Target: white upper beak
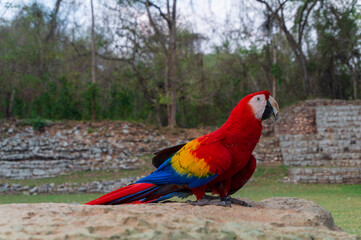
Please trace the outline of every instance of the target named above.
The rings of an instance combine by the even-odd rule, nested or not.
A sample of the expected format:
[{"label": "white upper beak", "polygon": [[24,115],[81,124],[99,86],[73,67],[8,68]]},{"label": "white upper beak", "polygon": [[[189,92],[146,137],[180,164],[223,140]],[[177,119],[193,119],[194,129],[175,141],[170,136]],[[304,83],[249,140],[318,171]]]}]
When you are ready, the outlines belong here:
[{"label": "white upper beak", "polygon": [[273,108],[273,113],[275,120],[277,120],[279,111],[279,107],[278,104],[275,99],[271,96],[269,96],[269,101]]}]

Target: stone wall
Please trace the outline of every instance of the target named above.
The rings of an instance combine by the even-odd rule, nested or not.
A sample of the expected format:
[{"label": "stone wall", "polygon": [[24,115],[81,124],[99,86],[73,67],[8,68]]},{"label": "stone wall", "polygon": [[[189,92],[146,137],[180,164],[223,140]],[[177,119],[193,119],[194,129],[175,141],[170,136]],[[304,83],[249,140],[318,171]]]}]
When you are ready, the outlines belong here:
[{"label": "stone wall", "polygon": [[285,165],[290,166],[321,166],[344,167],[361,167],[361,140],[352,140],[342,135],[325,133],[321,134],[313,135],[286,135],[280,136],[280,144]]},{"label": "stone wall", "polygon": [[[30,127],[22,127],[15,124],[0,125],[0,178],[22,179],[51,177],[56,175],[79,171],[110,169],[114,170],[136,168],[143,163],[140,156],[150,154],[166,147],[186,142],[207,133],[212,132],[216,128],[198,129],[155,129],[139,124],[114,121],[92,123],[70,122],[55,123],[50,127],[46,127],[44,132],[35,131]],[[290,182],[315,182],[314,175],[331,176],[328,182],[333,182],[333,173],[325,170],[319,174],[319,167],[324,167],[336,170],[339,177],[348,169],[361,168],[361,102],[351,102],[336,100],[312,100],[300,103],[281,111],[281,119],[276,123],[270,120],[264,122],[264,128],[263,135],[254,152],[258,164],[283,163],[290,167]],[[299,167],[315,168],[310,170],[306,173]],[[346,177],[342,182],[351,182]],[[337,177],[337,182],[342,178]],[[318,179],[323,181],[324,177]],[[355,182],[360,180],[351,180]]]},{"label": "stone wall", "polygon": [[[207,133],[211,132],[216,129],[177,129],[169,131],[169,129],[155,129],[139,124],[112,121],[91,123],[71,122],[54,123],[52,126],[46,127],[44,132],[34,131],[32,127],[23,127],[12,124],[0,128],[0,178],[17,179],[43,178],[66,174],[77,171],[130,169],[137,168],[143,163],[140,156],[151,154],[163,148],[186,142]],[[254,153],[259,164],[282,161],[281,151],[279,147],[278,139],[274,137],[262,137]],[[273,123],[269,122],[264,129],[269,132],[273,130]]]},{"label": "stone wall", "polygon": [[288,181],[296,183],[342,183],[357,184],[361,184],[361,168],[348,168],[343,168],[289,168],[289,177]]},{"label": "stone wall", "polygon": [[160,136],[157,132],[150,131],[141,125],[125,123],[119,123],[115,126],[105,127],[96,127],[92,128],[75,126],[71,128],[61,125],[61,126],[49,128],[49,131],[42,133],[35,131],[30,127],[20,130],[8,129],[6,138],[0,139],[0,178],[18,179],[51,177],[57,175],[78,171],[109,169],[115,170],[120,169],[133,169],[138,167],[143,161],[138,157],[146,154],[150,154],[162,147],[166,147],[169,143],[165,141],[164,136]]},{"label": "stone wall", "polygon": [[[297,134],[295,135],[287,134],[279,136],[282,154],[285,165],[292,167],[304,166],[309,168],[289,168],[289,180],[293,182],[312,183],[318,182],[323,183],[361,183],[361,106],[357,104],[358,105],[320,106],[315,106],[315,121],[317,128],[317,132],[313,134]],[[321,166],[326,168],[317,168]]]},{"label": "stone wall", "polygon": [[331,107],[335,106],[336,108],[339,106],[361,106],[361,100],[354,101],[336,100],[312,99],[314,100],[307,100],[293,105],[282,110],[277,124],[275,124],[275,131],[274,131],[276,135],[301,135],[316,134],[318,127],[316,121],[316,108],[327,106]]},{"label": "stone wall", "polygon": [[283,157],[282,159],[282,154],[281,149],[279,144],[279,140],[278,138],[274,136],[264,137],[262,136],[253,153],[257,161],[257,164],[269,164],[282,163]]}]

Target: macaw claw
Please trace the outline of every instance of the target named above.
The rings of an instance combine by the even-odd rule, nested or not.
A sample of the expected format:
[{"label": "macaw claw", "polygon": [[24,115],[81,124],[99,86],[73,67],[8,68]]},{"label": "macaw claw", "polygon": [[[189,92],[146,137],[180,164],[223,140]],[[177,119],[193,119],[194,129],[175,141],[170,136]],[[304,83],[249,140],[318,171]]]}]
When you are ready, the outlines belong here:
[{"label": "macaw claw", "polygon": [[248,207],[252,207],[252,205],[242,200],[235,198],[231,198],[230,196],[230,200],[232,204],[233,203],[241,206]]},{"label": "macaw claw", "polygon": [[202,200],[192,201],[188,201],[189,204],[195,206],[202,206],[213,205],[227,207],[231,207],[231,202],[229,201],[223,201],[225,200],[217,201],[212,201],[205,199],[200,199]]},{"label": "macaw claw", "polygon": [[218,206],[231,207],[231,205],[232,203],[238,205],[246,207],[252,207],[252,205],[242,200],[235,198],[230,197],[228,196],[217,201],[214,201],[219,198],[214,196],[205,195],[201,200],[195,201],[186,201],[190,204],[194,206],[199,206],[214,205]]}]

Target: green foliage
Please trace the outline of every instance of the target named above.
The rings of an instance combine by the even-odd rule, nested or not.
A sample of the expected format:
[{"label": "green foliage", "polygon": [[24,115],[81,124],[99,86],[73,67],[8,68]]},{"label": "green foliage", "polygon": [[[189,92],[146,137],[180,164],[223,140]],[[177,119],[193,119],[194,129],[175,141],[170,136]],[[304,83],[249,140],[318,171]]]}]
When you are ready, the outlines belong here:
[{"label": "green foliage", "polygon": [[[57,26],[53,36],[49,38],[51,26],[52,11],[39,3],[35,3],[16,8],[12,5],[7,6],[18,11],[14,18],[0,23],[0,118],[6,117],[29,118],[90,120],[94,108],[97,120],[110,119],[167,123],[167,104],[171,101],[166,93],[165,78],[165,68],[166,56],[162,49],[158,37],[131,24],[131,20],[120,23],[129,31],[119,33],[118,37],[135,44],[124,55],[129,58],[118,61],[109,61],[97,56],[96,83],[91,83],[90,38],[86,33],[69,31],[66,20],[55,18]],[[289,105],[294,102],[312,97],[321,97],[350,99],[353,95],[353,78],[359,86],[360,52],[359,48],[361,39],[359,10],[354,0],[348,5],[341,9],[331,2],[325,2],[325,6],[311,12],[309,22],[305,26],[305,35],[313,31],[317,34],[317,38],[306,37],[303,41],[307,46],[307,69],[312,90],[308,95],[301,91],[303,84],[299,64],[285,36],[281,33],[272,33],[277,41],[260,39],[243,48],[243,38],[225,32],[223,42],[208,53],[203,53],[201,47],[205,38],[199,34],[189,30],[181,23],[177,29],[177,124],[182,127],[195,127],[201,125],[222,125],[232,109],[244,95],[261,90],[271,90],[273,76],[277,79],[277,99],[281,107]],[[120,56],[110,50],[116,43],[110,30],[105,32],[107,24],[99,24],[96,34],[96,52],[112,59]],[[299,23],[301,15],[303,0],[291,1],[290,6],[297,6],[293,23]],[[139,6],[131,1],[119,1],[126,7],[133,7],[137,11]],[[272,53],[275,44],[277,63],[273,64]],[[297,35],[297,31],[291,33]]]},{"label": "green foliage", "polygon": [[29,119],[22,119],[18,122],[22,125],[30,125],[36,130],[40,130],[44,128],[45,126],[49,126],[51,123],[51,122],[45,119],[40,118],[38,117],[39,118]]},{"label": "green foliage", "polygon": [[89,201],[89,199],[93,199],[97,198],[101,196],[100,194],[62,194],[58,195],[21,195],[21,197],[18,195],[9,195],[1,196],[0,204],[15,203],[40,203],[44,202],[61,203],[84,203]]},{"label": "green foliage", "polygon": [[[96,115],[98,115],[99,109],[98,99],[99,93],[99,88],[97,84],[95,83],[88,83],[85,92],[82,93],[84,101],[86,111],[85,112],[85,119],[91,119],[92,116],[93,102],[95,103],[94,110],[95,108]],[[94,102],[93,100],[94,98]]]},{"label": "green foliage", "polygon": [[356,2],[352,1],[350,5],[346,8],[338,9],[332,5],[316,12],[314,18],[316,20],[315,25],[318,41],[316,46],[317,52],[311,56],[312,68],[313,72],[318,78],[318,91],[321,96],[326,97],[341,98],[346,99],[351,98],[353,89],[352,84],[352,68],[360,69],[360,59],[361,53],[359,47],[361,40],[361,34],[359,26],[360,22],[357,18],[359,11],[357,11]]},{"label": "green foliage", "polygon": [[90,134],[94,131],[93,128],[89,128],[88,127],[87,132]]}]

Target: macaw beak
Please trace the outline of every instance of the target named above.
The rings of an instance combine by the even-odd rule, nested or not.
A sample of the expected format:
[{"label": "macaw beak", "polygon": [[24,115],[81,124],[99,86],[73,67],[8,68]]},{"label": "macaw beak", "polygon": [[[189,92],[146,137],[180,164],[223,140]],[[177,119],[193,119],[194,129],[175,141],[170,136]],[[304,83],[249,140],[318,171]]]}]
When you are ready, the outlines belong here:
[{"label": "macaw beak", "polygon": [[269,98],[266,105],[264,112],[262,116],[262,120],[265,120],[269,118],[273,115],[275,120],[276,121],[278,117],[279,109],[278,103],[276,101],[273,97],[269,96]]},{"label": "macaw beak", "polygon": [[275,121],[277,121],[279,112],[279,107],[277,101],[271,96],[269,96],[269,100],[268,100],[272,106],[273,108],[273,114]]}]

